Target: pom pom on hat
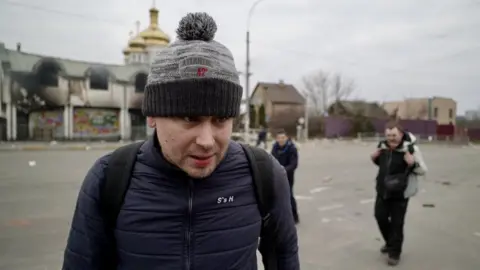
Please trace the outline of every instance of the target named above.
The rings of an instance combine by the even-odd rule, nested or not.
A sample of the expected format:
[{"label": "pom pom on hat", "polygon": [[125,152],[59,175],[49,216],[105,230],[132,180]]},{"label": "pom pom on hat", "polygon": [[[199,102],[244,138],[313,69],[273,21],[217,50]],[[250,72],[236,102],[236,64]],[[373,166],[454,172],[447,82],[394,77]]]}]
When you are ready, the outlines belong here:
[{"label": "pom pom on hat", "polygon": [[186,41],[193,40],[211,41],[214,37],[217,30],[217,26],[215,21],[211,16],[204,12],[198,12],[196,13],[189,13],[184,17],[182,18],[176,31],[179,38]]}]

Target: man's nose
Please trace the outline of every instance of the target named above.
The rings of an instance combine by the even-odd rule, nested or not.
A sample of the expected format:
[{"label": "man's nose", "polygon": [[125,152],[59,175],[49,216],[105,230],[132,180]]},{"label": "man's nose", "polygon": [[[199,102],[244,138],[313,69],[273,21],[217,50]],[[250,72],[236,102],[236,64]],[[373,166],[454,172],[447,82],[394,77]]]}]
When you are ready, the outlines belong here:
[{"label": "man's nose", "polygon": [[196,139],[196,144],[197,144],[203,148],[208,149],[209,149],[213,148],[214,144],[213,128],[211,123],[208,122],[203,124],[200,127],[199,133]]}]

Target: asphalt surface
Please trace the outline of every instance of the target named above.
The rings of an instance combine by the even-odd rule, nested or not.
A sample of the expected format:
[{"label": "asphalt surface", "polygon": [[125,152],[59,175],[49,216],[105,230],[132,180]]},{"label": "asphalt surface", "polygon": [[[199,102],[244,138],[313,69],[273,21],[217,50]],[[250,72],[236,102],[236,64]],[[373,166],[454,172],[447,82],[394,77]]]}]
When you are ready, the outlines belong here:
[{"label": "asphalt surface", "polygon": [[[369,144],[346,142],[318,142],[300,146],[300,165],[297,175],[296,193],[301,216],[301,223],[298,228],[302,269],[311,270],[349,270],[353,269],[370,270],[391,269],[385,265],[385,258],[378,251],[382,244],[373,216],[373,177],[376,169],[367,158],[375,146]],[[76,197],[84,175],[93,162],[107,151],[90,150],[86,151],[0,151],[0,270],[59,270],[61,265],[63,252]],[[422,147],[430,171],[428,177],[421,186],[421,192],[410,203],[406,220],[404,253],[398,269],[419,270],[480,270],[480,213],[478,209],[480,202],[480,149],[469,147],[426,146]]]}]

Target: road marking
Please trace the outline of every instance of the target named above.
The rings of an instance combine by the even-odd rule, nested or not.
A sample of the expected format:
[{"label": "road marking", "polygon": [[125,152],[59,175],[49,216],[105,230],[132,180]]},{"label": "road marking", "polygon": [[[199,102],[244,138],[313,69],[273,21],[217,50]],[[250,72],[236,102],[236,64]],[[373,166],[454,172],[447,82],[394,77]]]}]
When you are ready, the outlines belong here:
[{"label": "road marking", "polygon": [[322,218],[321,222],[324,223],[329,223],[331,220],[327,218]]},{"label": "road marking", "polygon": [[360,201],[360,204],[366,204],[373,203],[375,200],[375,198],[372,198],[368,199],[364,199]]},{"label": "road marking", "polygon": [[342,208],[345,206],[341,204],[335,204],[333,205],[323,207],[319,207],[318,210],[319,211],[326,211]]},{"label": "road marking", "polygon": [[312,194],[321,192],[332,188],[328,187],[319,187],[317,188],[311,189],[310,192]]},{"label": "road marking", "polygon": [[309,196],[296,195],[295,198],[298,200],[313,200],[313,197]]},{"label": "road marking", "polygon": [[475,232],[474,235],[478,237],[480,237],[480,232]]}]

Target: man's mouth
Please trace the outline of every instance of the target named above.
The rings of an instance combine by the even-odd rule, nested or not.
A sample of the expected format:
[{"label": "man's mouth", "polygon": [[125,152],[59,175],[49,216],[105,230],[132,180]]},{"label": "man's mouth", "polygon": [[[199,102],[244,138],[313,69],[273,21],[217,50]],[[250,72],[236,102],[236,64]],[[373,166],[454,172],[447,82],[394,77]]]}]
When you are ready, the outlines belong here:
[{"label": "man's mouth", "polygon": [[190,157],[194,160],[194,163],[196,167],[205,167],[209,165],[212,162],[214,155],[204,156],[191,155]]}]

